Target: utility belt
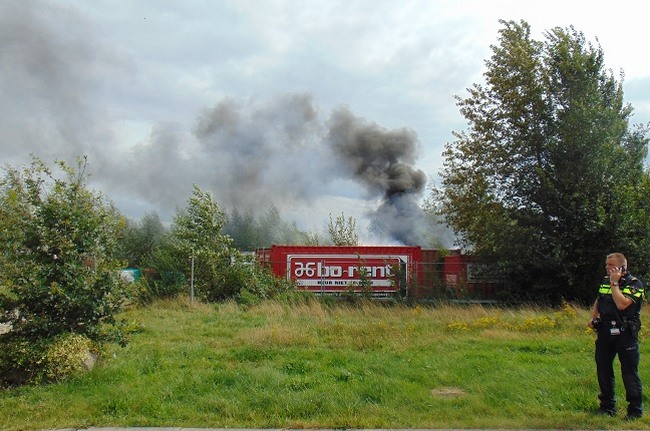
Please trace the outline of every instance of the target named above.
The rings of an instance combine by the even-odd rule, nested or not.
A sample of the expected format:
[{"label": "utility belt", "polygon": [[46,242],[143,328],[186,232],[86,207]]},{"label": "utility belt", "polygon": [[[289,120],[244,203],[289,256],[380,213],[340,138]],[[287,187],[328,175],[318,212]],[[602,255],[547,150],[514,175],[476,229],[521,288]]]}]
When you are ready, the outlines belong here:
[{"label": "utility belt", "polygon": [[622,317],[618,318],[618,317],[607,316],[599,319],[598,318],[594,319],[594,326],[600,331],[607,331],[611,335],[619,335],[624,332],[628,331],[636,338],[638,335],[641,325],[639,320],[635,318]]}]

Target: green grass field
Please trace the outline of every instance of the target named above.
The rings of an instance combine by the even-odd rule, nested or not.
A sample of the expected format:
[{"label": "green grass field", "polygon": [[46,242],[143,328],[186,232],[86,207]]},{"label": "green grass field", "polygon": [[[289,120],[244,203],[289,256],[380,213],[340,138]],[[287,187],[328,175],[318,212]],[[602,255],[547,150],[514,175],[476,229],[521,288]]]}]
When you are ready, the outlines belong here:
[{"label": "green grass field", "polygon": [[[452,306],[427,307],[385,306],[376,304],[327,306],[318,302],[296,305],[271,302],[248,308],[234,304],[204,305],[175,299],[128,311],[124,317],[140,326],[127,347],[111,347],[93,372],[69,381],[38,387],[25,387],[0,391],[0,428],[7,431],[100,426],[274,428],[493,428],[544,429],[641,429],[650,427],[648,417],[631,423],[622,420],[626,404],[618,370],[619,418],[594,417],[597,391],[593,353],[594,334],[586,329],[587,309],[510,309]],[[642,334],[642,381],[650,382],[648,334]]]}]

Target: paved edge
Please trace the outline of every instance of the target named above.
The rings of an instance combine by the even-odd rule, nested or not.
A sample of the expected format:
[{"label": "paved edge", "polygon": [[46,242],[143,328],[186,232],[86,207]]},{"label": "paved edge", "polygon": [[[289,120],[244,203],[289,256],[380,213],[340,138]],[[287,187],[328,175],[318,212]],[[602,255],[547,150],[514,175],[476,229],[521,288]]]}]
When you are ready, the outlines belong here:
[{"label": "paved edge", "polygon": [[[515,430],[493,429],[402,429],[304,429],[284,428],[262,429],[215,428],[195,428],[173,427],[91,427],[89,428],[68,428],[44,430],[45,431],[560,431],[562,430],[543,429],[523,429]],[[626,430],[629,431],[645,431],[643,430]],[[580,431],[578,428],[572,431]]]}]

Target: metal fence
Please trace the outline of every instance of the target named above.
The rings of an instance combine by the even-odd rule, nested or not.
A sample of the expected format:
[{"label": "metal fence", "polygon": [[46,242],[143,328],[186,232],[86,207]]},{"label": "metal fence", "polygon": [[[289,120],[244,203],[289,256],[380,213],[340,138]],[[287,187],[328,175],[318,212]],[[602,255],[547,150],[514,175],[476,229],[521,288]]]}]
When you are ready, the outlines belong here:
[{"label": "metal fence", "polygon": [[[400,297],[415,301],[449,300],[468,301],[493,301],[498,299],[499,292],[505,285],[505,278],[485,267],[474,263],[457,263],[451,265],[441,262],[415,262],[404,268],[394,267],[388,277],[373,279],[372,275],[365,280],[347,280],[328,278],[324,276],[316,280],[310,280],[311,286],[298,280],[298,289],[308,290],[321,295],[335,295],[355,293],[365,293],[377,298]],[[272,267],[273,262],[267,260],[260,263],[264,266]],[[278,275],[286,278],[286,274]]]}]

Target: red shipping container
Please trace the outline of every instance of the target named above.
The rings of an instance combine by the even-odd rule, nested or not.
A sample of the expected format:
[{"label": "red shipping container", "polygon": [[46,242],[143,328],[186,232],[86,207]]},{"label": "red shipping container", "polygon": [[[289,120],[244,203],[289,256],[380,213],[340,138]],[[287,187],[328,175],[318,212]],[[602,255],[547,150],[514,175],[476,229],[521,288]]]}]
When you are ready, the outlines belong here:
[{"label": "red shipping container", "polygon": [[505,277],[496,267],[474,262],[472,255],[452,255],[446,257],[444,267],[446,288],[456,291],[457,295],[468,295],[487,298],[495,297],[498,290],[505,282]]},{"label": "red shipping container", "polygon": [[388,294],[397,291],[402,283],[409,283],[415,279],[421,259],[421,248],[417,246],[317,246],[273,245],[270,249],[270,257],[268,249],[258,251],[258,257],[270,263],[274,274],[295,281],[299,289],[323,293],[340,293],[350,290],[361,291],[359,285],[362,281],[362,272],[366,273],[372,294]]}]

